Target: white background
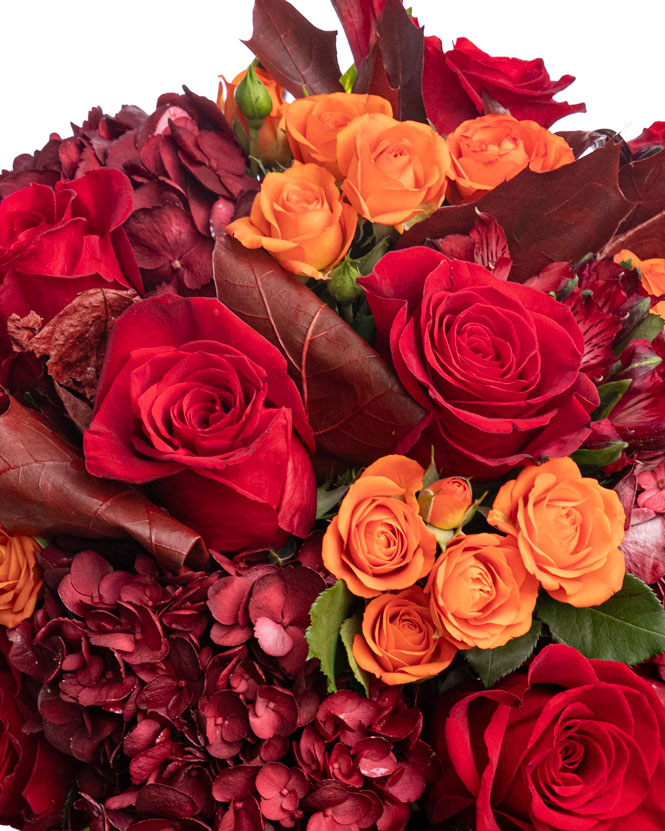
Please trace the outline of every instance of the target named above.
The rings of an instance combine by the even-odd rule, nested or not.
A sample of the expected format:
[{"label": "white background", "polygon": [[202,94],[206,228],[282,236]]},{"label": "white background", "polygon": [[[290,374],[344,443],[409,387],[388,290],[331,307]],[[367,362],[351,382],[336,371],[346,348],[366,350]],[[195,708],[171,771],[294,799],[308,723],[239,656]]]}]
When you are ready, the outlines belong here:
[{"label": "white background", "polygon": [[[0,55],[1,112],[0,121],[0,168],[9,168],[15,155],[43,146],[52,131],[68,136],[70,120],[80,124],[93,104],[112,114],[125,102],[151,110],[160,92],[179,91],[183,82],[198,93],[215,98],[219,72],[231,77],[247,65],[251,55],[238,39],[250,37],[252,0],[112,0],[83,3],[73,0],[0,0],[0,29],[3,33]],[[586,101],[588,114],[568,116],[555,129],[615,128],[629,139],[655,120],[665,120],[664,65],[662,35],[665,13],[661,0],[621,3],[557,0],[545,3],[532,0],[474,0],[470,3],[448,0],[412,0],[412,8],[428,34],[438,34],[447,49],[458,36],[466,36],[490,54],[544,59],[553,78],[572,73],[578,80],[558,97],[573,103]],[[337,19],[328,0],[294,0],[294,4],[321,28],[337,28]],[[346,48],[339,62],[344,70],[351,61]]]},{"label": "white background", "polygon": [[[0,119],[0,168],[9,168],[15,155],[42,147],[52,131],[69,136],[69,122],[82,123],[90,106],[99,105],[111,115],[124,103],[136,104],[150,112],[159,94],[179,90],[183,82],[196,92],[215,98],[219,72],[230,78],[247,65],[252,56],[238,41],[250,37],[252,0],[113,0],[83,4],[74,0],[0,0],[0,29],[3,33],[0,55],[1,114]],[[447,49],[458,36],[466,36],[490,54],[525,58],[543,57],[553,79],[571,73],[578,80],[558,97],[571,103],[586,101],[588,114],[570,116],[558,123],[555,129],[615,128],[629,139],[655,120],[665,120],[664,58],[662,36],[665,13],[660,0],[610,4],[577,0],[553,0],[547,3],[530,0],[474,0],[470,3],[448,0],[412,0],[412,8],[427,34],[439,35]],[[319,28],[337,28],[337,18],[327,0],[292,0]],[[348,48],[341,48],[340,64],[344,70],[351,61]]]}]

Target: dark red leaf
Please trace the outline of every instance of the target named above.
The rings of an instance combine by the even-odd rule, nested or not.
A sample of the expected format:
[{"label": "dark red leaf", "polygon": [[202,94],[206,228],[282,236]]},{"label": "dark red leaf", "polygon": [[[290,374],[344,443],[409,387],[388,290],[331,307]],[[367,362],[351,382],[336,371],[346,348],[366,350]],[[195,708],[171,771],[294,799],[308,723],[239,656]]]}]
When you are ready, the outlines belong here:
[{"label": "dark red leaf", "polygon": [[354,86],[354,92],[360,94],[368,94],[377,95],[389,101],[395,115],[399,110],[399,91],[392,85],[387,72],[379,43],[374,43],[371,52],[363,62],[358,72]]},{"label": "dark red leaf", "polygon": [[616,234],[598,254],[599,258],[610,258],[620,251],[626,249],[632,251],[641,259],[660,258],[665,251],[665,209],[659,213],[642,223],[631,228],[623,233]]},{"label": "dark red leaf", "polygon": [[134,291],[122,291],[98,288],[82,292],[45,326],[30,342],[30,349],[39,357],[48,356],[47,370],[55,381],[82,394],[92,401],[94,397],[105,352],[107,337],[116,319],[138,298]]},{"label": "dark red leaf", "polygon": [[[422,83],[424,48],[424,30],[415,26],[409,14],[404,8],[400,0],[387,0],[376,25],[377,45],[380,50],[380,56],[392,88],[398,90],[398,108],[394,112],[394,116],[400,120],[413,120],[423,122],[427,120],[422,92]],[[361,77],[363,70],[362,66],[358,72]]]},{"label": "dark red leaf", "polygon": [[218,296],[229,308],[277,347],[287,359],[288,371],[299,387],[318,448],[355,464],[367,464],[381,456],[393,452],[397,445],[423,418],[424,412],[408,395],[387,363],[335,313],[264,251],[246,249],[225,235],[216,240],[213,267]]},{"label": "dark red leaf", "polygon": [[369,53],[374,41],[376,33],[376,22],[385,4],[385,0],[330,0],[343,27],[353,55],[355,64],[359,66]]},{"label": "dark red leaf", "polygon": [[157,507],[136,490],[120,483],[94,477],[86,472],[84,462],[74,449],[35,413],[8,397],[9,405],[0,418],[0,522],[10,534],[53,536],[62,534],[88,538],[115,538],[132,537],[155,556],[162,566],[176,571],[185,563],[195,568],[202,568],[208,560],[208,553],[200,537]]},{"label": "dark red leaf", "polygon": [[311,94],[338,92],[343,90],[339,80],[341,74],[336,56],[336,32],[321,30],[314,26],[286,0],[255,0],[253,16],[253,38],[244,42],[254,53],[262,64],[283,87],[297,97],[302,97],[304,93]]},{"label": "dark red leaf", "polygon": [[524,282],[553,261],[575,262],[588,253],[600,250],[614,234],[632,206],[619,189],[618,169],[621,143],[609,142],[601,148],[575,162],[545,173],[536,173],[527,169],[472,204],[442,207],[429,218],[415,225],[400,238],[398,249],[421,244],[427,239],[439,239],[451,233],[469,233],[475,222],[477,209],[492,215],[504,229],[512,258],[511,281]]},{"label": "dark red leaf", "polygon": [[665,152],[661,151],[656,154],[623,166],[620,170],[619,177],[620,186],[625,196],[632,203],[632,209],[619,229],[619,233],[624,233],[628,230],[645,222],[665,210]]},{"label": "dark red leaf", "polygon": [[462,87],[458,75],[449,66],[444,55],[441,41],[438,37],[428,36],[425,40],[425,47],[422,92],[427,114],[437,131],[443,135],[453,131],[462,121],[477,117],[478,113],[472,101]]}]

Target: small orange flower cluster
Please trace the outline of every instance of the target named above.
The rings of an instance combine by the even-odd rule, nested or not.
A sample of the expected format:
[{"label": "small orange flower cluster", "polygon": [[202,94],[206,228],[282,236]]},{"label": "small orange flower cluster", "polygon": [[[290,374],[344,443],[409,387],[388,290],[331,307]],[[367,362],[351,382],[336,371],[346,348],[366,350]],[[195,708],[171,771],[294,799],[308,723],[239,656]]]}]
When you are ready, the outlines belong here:
[{"label": "small orange flower cluster", "polygon": [[443,201],[451,162],[445,141],[427,124],[394,120],[390,103],[381,96],[334,93],[307,97],[284,105],[283,128],[294,159],[293,165],[283,172],[267,173],[249,216],[229,224],[227,231],[248,248],[265,248],[288,270],[297,274],[321,279],[345,255],[351,244],[359,215],[373,222],[389,225],[404,223],[425,211],[434,211]]},{"label": "small orange flower cluster", "polygon": [[[359,666],[392,685],[434,676],[450,665],[457,649],[499,647],[529,631],[540,585],[555,599],[580,607],[600,604],[621,588],[625,571],[624,556],[619,548],[624,532],[624,511],[615,492],[601,487],[595,479],[582,477],[577,465],[569,458],[553,459],[544,464],[523,469],[516,479],[501,486],[487,520],[503,533],[458,534],[438,557],[436,537],[422,518],[423,505],[431,512],[430,499],[417,501],[423,482],[423,467],[404,456],[384,456],[365,470],[349,489],[323,540],[323,561],[329,572],[344,580],[351,593],[370,600],[365,609],[361,634],[355,637],[353,652]],[[453,512],[461,524],[464,514],[457,504]],[[450,489],[453,502],[459,490]]]},{"label": "small orange flower cluster", "polygon": [[[274,108],[258,132],[259,154],[266,164],[285,164],[289,149],[295,162],[283,172],[268,172],[248,216],[233,221],[226,230],[248,248],[266,248],[290,273],[322,279],[345,256],[352,242],[359,216],[382,225],[399,227],[438,208],[450,189],[450,201],[471,201],[528,167],[536,171],[550,170],[574,160],[567,142],[531,121],[518,121],[509,115],[489,115],[466,121],[444,140],[429,124],[394,119],[390,103],[381,96],[339,93],[315,95],[285,103],[281,88],[263,69],[256,72],[269,91]],[[233,102],[233,92],[241,76],[228,84],[224,110],[228,121],[246,125]]]}]

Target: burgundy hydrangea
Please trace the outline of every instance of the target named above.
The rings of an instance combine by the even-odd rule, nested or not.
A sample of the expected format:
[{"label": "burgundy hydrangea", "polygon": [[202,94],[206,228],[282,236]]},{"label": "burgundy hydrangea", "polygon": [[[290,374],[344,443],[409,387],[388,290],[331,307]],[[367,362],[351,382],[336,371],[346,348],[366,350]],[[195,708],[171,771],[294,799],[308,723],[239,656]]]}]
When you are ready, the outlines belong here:
[{"label": "burgundy hydrangea", "polygon": [[80,551],[80,541],[72,550],[50,546],[40,556],[45,586],[44,601],[33,617],[12,632],[10,658],[15,671],[28,676],[37,696],[37,727],[52,746],[81,763],[74,806],[76,821],[94,831],[262,831],[298,828],[309,831],[402,831],[414,803],[437,772],[436,756],[420,738],[422,713],[406,703],[399,688],[374,685],[369,699],[347,688],[328,696],[316,660],[307,660],[306,630],[310,604],[327,584],[322,576],[297,560],[283,566],[250,560],[226,561],[226,571],[167,574],[143,553],[126,545],[102,544]]},{"label": "burgundy hydrangea", "polygon": [[252,198],[258,185],[245,174],[246,158],[216,103],[185,89],[185,95],[165,94],[159,98],[154,113],[148,114],[137,107],[125,106],[114,116],[105,115],[99,108],[93,108],[82,126],[73,128],[74,136],[62,139],[54,134],[43,149],[32,156],[25,154],[15,160],[13,170],[0,174],[0,199],[34,182],[52,186],[60,179],[75,179],[101,167],[115,168],[128,175],[135,189],[133,211],[125,227],[136,256],[147,292],[165,284],[182,293],[211,294],[213,240],[210,227],[222,228],[231,220],[243,195]]}]

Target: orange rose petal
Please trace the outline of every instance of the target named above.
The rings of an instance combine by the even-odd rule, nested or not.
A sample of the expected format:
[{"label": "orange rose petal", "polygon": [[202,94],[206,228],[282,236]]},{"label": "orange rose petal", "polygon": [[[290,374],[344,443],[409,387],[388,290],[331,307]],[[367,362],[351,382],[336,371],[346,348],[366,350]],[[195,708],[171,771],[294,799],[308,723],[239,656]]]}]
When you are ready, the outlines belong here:
[{"label": "orange rose petal", "polygon": [[19,536],[11,537],[0,527],[0,625],[13,628],[33,614],[42,584],[41,573],[36,561],[35,552],[38,544],[30,537]]}]

